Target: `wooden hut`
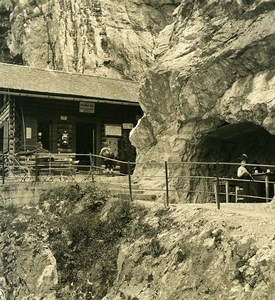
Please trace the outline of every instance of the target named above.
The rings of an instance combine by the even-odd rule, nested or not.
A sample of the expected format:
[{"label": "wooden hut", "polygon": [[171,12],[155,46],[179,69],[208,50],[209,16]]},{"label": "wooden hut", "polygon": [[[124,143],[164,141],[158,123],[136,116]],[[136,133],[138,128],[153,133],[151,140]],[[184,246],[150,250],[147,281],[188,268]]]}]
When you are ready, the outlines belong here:
[{"label": "wooden hut", "polygon": [[36,147],[38,142],[42,142],[44,148],[53,153],[70,153],[85,154],[89,153],[98,154],[103,141],[109,141],[117,157],[122,160],[134,160],[133,154],[126,153],[125,149],[129,146],[129,133],[131,128],[136,125],[137,120],[143,115],[138,102],[138,82],[106,78],[101,77],[34,68],[25,66],[0,63],[0,151],[6,151],[13,155],[17,152],[31,150]]}]

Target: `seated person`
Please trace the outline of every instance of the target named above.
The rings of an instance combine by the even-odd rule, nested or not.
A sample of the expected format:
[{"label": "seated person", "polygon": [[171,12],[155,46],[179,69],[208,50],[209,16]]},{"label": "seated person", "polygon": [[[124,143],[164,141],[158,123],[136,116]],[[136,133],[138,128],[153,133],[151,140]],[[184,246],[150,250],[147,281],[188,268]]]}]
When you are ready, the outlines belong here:
[{"label": "seated person", "polygon": [[113,152],[108,143],[106,142],[104,142],[103,145],[103,147],[100,152],[99,155],[104,157],[104,161],[105,167],[107,174],[109,174],[113,175],[113,171],[115,164],[114,160],[111,160],[115,157]]},{"label": "seated person", "polygon": [[239,182],[239,186],[243,188],[243,197],[246,202],[255,202],[259,200],[260,199],[256,197],[261,197],[262,192],[261,191],[261,185],[255,181],[246,165],[247,163],[247,156],[243,153],[242,158],[242,159],[237,171],[237,177],[244,180]]},{"label": "seated person", "polygon": [[237,176],[238,178],[247,179],[252,179],[252,177],[246,166],[246,161],[244,160],[242,160],[240,166],[238,168],[237,172]]}]

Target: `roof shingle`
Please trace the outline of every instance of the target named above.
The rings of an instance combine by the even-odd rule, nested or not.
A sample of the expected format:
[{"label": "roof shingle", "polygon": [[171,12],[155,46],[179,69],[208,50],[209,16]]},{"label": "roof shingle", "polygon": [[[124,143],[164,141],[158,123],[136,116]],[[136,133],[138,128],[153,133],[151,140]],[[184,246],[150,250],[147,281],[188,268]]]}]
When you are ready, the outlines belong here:
[{"label": "roof shingle", "polygon": [[61,95],[79,97],[114,100],[138,103],[138,97],[139,83],[134,81],[123,80],[87,75],[76,73],[68,73],[61,71],[40,69],[19,65],[0,63],[0,89],[6,89],[4,90],[38,93],[44,93],[52,95]]}]

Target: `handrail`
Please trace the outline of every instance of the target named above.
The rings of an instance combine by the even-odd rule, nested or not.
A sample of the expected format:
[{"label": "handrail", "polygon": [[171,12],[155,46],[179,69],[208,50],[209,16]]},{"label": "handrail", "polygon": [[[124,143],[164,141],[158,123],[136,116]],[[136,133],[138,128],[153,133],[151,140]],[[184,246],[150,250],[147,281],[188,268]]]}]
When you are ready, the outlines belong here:
[{"label": "handrail", "polygon": [[[205,195],[209,202],[214,202],[214,195],[218,205],[226,200],[235,196],[235,192],[224,190],[225,181],[229,185],[232,183],[247,184],[254,185],[259,184],[265,193],[263,196],[243,194],[242,197],[260,200],[270,201],[274,192],[275,178],[268,182],[266,178],[269,174],[261,174],[265,176],[259,178],[255,176],[254,180],[248,179],[233,178],[229,172],[230,167],[234,167],[236,173],[239,163],[231,162],[179,162],[168,161],[164,163],[160,161],[140,162],[131,162],[125,161],[115,158],[107,158],[117,165],[116,175],[127,175],[121,172],[120,166],[125,165],[125,171],[128,175],[128,192],[130,199],[134,199],[136,188],[132,181],[134,167],[138,168],[138,181],[149,182],[141,187],[144,193],[153,193],[162,194],[165,199],[164,203],[167,207],[175,195],[185,195],[188,199],[199,198]],[[7,153],[2,153],[2,184],[9,182],[21,182],[34,181],[47,182],[57,180],[65,180],[73,182],[90,180],[94,181],[95,176],[103,174],[104,170],[103,164],[104,156],[90,153],[52,153],[48,152],[42,153],[34,153],[22,152],[11,156]],[[275,165],[267,164],[247,164],[248,167],[256,166],[268,169],[275,170]],[[7,164],[10,164],[9,170],[15,169],[7,175],[5,175]],[[156,173],[152,173],[148,168],[155,168]],[[271,190],[268,189],[272,186]]]}]

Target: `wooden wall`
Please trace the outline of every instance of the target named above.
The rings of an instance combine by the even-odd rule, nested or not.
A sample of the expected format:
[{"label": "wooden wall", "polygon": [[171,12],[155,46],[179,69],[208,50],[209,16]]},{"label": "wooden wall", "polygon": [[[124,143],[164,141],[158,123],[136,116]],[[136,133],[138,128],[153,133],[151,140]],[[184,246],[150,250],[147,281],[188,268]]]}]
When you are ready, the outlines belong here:
[{"label": "wooden wall", "polygon": [[[16,133],[18,138],[21,142],[21,149],[23,148],[24,140],[25,138],[27,149],[32,149],[35,147],[38,140],[38,128],[39,122],[49,122],[51,127],[51,133],[50,137],[51,141],[50,148],[50,152],[57,152],[61,150],[60,143],[61,143],[62,133],[66,130],[69,134],[69,146],[67,150],[69,152],[75,152],[76,148],[76,123],[84,123],[88,125],[94,125],[96,129],[95,134],[95,140],[96,144],[95,148],[97,153],[99,152],[104,135],[104,124],[114,124],[131,123],[136,124],[138,115],[140,118],[142,115],[141,107],[135,106],[100,103],[95,103],[95,109],[94,113],[83,113],[79,112],[79,102],[77,101],[47,99],[27,97],[16,97],[16,109],[17,121],[22,124],[21,132]],[[26,128],[31,128],[31,136],[28,137],[23,135],[23,126]]]}]

